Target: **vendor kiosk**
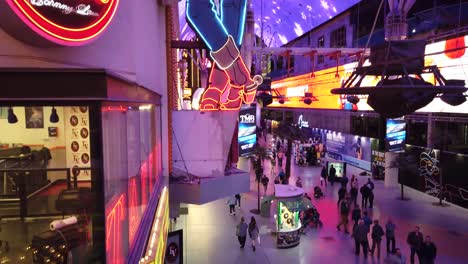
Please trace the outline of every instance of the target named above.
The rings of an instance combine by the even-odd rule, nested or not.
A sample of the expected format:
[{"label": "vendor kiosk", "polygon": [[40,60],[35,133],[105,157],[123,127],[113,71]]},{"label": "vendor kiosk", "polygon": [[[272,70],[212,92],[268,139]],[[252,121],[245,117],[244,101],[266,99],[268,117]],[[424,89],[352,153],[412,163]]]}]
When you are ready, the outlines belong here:
[{"label": "vendor kiosk", "polygon": [[275,216],[276,220],[277,242],[277,248],[283,248],[292,247],[298,245],[300,241],[300,230],[301,226],[300,217],[300,212],[304,191],[304,189],[289,185],[275,184],[275,196],[277,200],[277,212]]}]

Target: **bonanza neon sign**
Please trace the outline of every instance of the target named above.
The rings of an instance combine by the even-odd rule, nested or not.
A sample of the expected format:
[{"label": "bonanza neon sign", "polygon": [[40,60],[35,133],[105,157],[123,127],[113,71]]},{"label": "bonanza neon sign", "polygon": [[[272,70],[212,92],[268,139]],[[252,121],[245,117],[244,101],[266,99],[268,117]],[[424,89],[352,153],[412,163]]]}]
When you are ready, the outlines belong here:
[{"label": "bonanza neon sign", "polygon": [[47,40],[60,45],[75,46],[82,45],[93,40],[101,34],[108,26],[116,12],[120,0],[5,0],[16,15],[32,30]]}]

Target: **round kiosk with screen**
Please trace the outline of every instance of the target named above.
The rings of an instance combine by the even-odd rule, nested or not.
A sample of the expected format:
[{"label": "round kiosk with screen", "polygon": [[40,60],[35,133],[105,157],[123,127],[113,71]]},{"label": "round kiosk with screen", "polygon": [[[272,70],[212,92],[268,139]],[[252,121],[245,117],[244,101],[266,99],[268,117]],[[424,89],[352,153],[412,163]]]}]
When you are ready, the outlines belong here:
[{"label": "round kiosk with screen", "polygon": [[277,242],[277,248],[286,248],[298,245],[300,241],[300,230],[301,228],[300,213],[304,190],[301,188],[290,185],[275,184],[275,196],[277,200],[276,220]]}]

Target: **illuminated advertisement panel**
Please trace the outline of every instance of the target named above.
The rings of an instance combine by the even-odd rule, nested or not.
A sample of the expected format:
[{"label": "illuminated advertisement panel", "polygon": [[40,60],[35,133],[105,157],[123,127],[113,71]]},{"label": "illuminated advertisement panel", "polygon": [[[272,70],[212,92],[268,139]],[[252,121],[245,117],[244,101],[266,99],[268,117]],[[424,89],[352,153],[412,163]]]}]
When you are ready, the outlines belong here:
[{"label": "illuminated advertisement panel", "polygon": [[387,119],[386,126],[386,150],[389,151],[400,151],[404,149],[404,147],[406,136],[406,122],[403,118],[399,118],[397,119]]},{"label": "illuminated advertisement panel", "polygon": [[257,140],[256,135],[256,118],[255,116],[256,112],[256,108],[251,108],[247,109],[244,109],[239,112],[239,125],[238,134],[239,156],[248,156],[252,151],[255,144]]},{"label": "illuminated advertisement panel", "polygon": [[[314,72],[316,77],[311,77],[310,73],[295,76],[279,80],[273,81],[271,85],[272,89],[277,89],[280,94],[286,97],[284,104],[280,104],[276,99],[269,107],[325,109],[366,110],[373,110],[367,103],[367,95],[358,95],[360,101],[354,108],[346,99],[347,95],[335,95],[330,93],[331,89],[341,87],[341,83],[349,77],[358,64],[355,62],[338,66],[338,73],[339,77],[335,77],[336,71],[335,67]],[[425,66],[437,65],[442,75],[447,79],[465,80],[468,84],[468,55],[465,47],[468,40],[468,36],[464,36],[456,38],[450,39],[426,45],[425,55]],[[468,113],[468,101],[458,106],[452,106],[443,102],[440,98],[435,98],[431,103],[416,112],[438,112],[461,113]],[[374,86],[379,82],[380,76],[366,76],[362,81],[361,86]],[[312,94],[319,100],[308,105],[301,100],[306,91]],[[434,78],[432,74],[424,74],[425,81],[435,84]],[[364,65],[368,64],[367,60]]]}]

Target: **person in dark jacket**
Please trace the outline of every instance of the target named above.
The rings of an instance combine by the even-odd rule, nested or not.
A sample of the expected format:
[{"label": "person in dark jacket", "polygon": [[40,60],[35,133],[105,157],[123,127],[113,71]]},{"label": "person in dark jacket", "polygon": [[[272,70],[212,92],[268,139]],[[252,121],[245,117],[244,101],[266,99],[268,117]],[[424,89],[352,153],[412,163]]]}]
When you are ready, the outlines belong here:
[{"label": "person in dark jacket", "polygon": [[354,229],[358,224],[358,222],[361,218],[361,210],[358,204],[357,206],[355,206],[352,212],[352,219],[354,222],[353,231]]},{"label": "person in dark jacket", "polygon": [[262,185],[264,189],[264,196],[268,195],[267,194],[267,186],[268,188],[269,178],[265,175],[264,174],[261,180]]},{"label": "person in dark jacket", "polygon": [[339,197],[337,204],[339,206],[341,201],[343,201],[345,197],[346,193],[346,189],[343,186],[339,189],[338,194],[338,199]]},{"label": "person in dark jacket", "polygon": [[360,192],[362,197],[362,204],[361,206],[363,209],[367,207],[369,195],[370,190],[367,184],[365,184],[360,188]]},{"label": "person in dark jacket", "polygon": [[374,194],[373,190],[371,189],[369,189],[369,194],[368,198],[369,204],[369,208],[373,209],[371,208],[373,208]]},{"label": "person in dark jacket", "polygon": [[345,174],[341,180],[342,187],[343,185],[346,189],[347,187],[347,185],[349,180],[347,176]]},{"label": "person in dark jacket", "polygon": [[326,187],[327,185],[327,176],[328,176],[326,167],[324,166],[322,167],[321,176],[321,187],[324,183],[325,185]]},{"label": "person in dark jacket", "polygon": [[364,248],[363,249],[363,253],[367,258],[368,248],[368,240],[367,235],[369,231],[367,226],[366,226],[362,220],[360,220],[358,224],[353,231],[353,235],[355,242],[356,249],[355,254],[358,255],[360,254],[360,247]]},{"label": "person in dark jacket", "polygon": [[372,225],[372,220],[369,216],[367,211],[364,208],[363,210],[363,215],[362,219],[364,222],[368,227],[370,230],[370,226]]},{"label": "person in dark jacket", "polygon": [[373,255],[376,248],[377,248],[377,257],[380,258],[381,244],[383,234],[384,236],[384,231],[382,227],[379,225],[379,221],[378,220],[374,220],[374,226],[372,227],[372,231],[371,235],[372,239],[372,248],[370,251],[372,255]]},{"label": "person in dark jacket", "polygon": [[337,226],[338,231],[340,231],[340,226],[343,225],[345,233],[348,234],[348,218],[350,210],[348,201],[346,200],[348,199],[343,199],[340,204],[339,206],[340,216],[340,222]]},{"label": "person in dark jacket", "polygon": [[238,238],[238,240],[240,244],[240,248],[243,249],[245,245],[247,233],[248,226],[245,222],[245,221],[244,217],[241,217],[241,220],[239,224],[237,225],[236,230],[236,234]]},{"label": "person in dark jacket", "polygon": [[332,164],[329,171],[329,180],[332,186],[333,186],[336,174],[336,170]]},{"label": "person in dark jacket", "polygon": [[411,264],[414,264],[414,255],[417,254],[419,261],[420,264],[421,262],[421,252],[420,252],[423,242],[423,235],[420,231],[420,227],[416,226],[414,231],[410,232],[407,237],[407,242],[409,245],[411,249],[411,254],[410,258]]},{"label": "person in dark jacket", "polygon": [[[395,231],[396,227],[392,220],[390,219],[388,219],[388,220],[385,227],[386,230],[385,231],[387,246],[387,252],[390,253],[394,253],[395,251]],[[391,248],[390,246],[391,243]]]},{"label": "person in dark jacket", "polygon": [[353,204],[355,205],[353,206],[357,206],[357,201],[358,191],[357,187],[352,186],[350,190],[351,199]]},{"label": "person in dark jacket", "polygon": [[241,206],[241,195],[240,194],[236,194],[235,196],[236,200],[236,204],[239,209]]},{"label": "person in dark jacket", "polygon": [[421,263],[424,264],[433,264],[435,263],[435,259],[437,255],[437,248],[433,242],[432,243],[431,238],[430,236],[426,236],[424,243],[422,244],[421,251]]}]

